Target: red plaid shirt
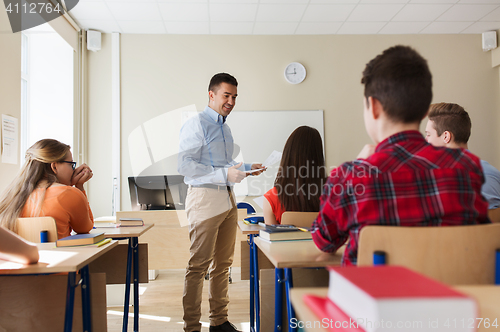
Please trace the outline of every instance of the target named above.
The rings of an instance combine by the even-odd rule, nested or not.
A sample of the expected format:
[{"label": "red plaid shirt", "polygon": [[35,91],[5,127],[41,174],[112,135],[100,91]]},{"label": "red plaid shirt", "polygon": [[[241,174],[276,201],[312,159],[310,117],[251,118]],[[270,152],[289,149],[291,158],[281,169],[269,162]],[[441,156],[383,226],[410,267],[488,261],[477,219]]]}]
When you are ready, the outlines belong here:
[{"label": "red plaid shirt", "polygon": [[368,158],[345,163],[332,171],[324,187],[320,202],[320,213],[313,224],[312,237],[318,248],[327,252],[334,252],[349,239],[342,261],[342,265],[355,265],[357,261],[358,238],[361,228],[367,225],[428,226],[467,225],[490,222],[487,216],[488,203],[480,193],[484,178],[479,158],[464,149],[437,148],[427,143],[419,131],[407,131],[392,135],[377,146],[374,154]]}]

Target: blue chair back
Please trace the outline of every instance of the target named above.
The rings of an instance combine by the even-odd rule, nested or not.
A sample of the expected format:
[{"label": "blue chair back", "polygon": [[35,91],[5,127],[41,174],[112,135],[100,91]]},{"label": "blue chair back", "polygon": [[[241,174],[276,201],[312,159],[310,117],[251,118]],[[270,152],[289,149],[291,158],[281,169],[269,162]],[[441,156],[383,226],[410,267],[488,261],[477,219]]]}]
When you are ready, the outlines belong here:
[{"label": "blue chair back", "polygon": [[247,214],[255,213],[256,211],[255,209],[250,203],[246,202],[240,202],[238,203],[237,204],[237,208],[240,209],[247,209]]}]

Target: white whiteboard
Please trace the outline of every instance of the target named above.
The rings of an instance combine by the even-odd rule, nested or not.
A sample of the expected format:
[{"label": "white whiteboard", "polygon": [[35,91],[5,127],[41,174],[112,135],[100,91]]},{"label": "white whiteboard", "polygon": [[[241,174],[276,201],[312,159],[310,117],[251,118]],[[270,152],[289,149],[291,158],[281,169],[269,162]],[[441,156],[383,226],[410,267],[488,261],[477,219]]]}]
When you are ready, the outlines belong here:
[{"label": "white whiteboard", "polygon": [[[240,148],[240,154],[234,159],[248,163],[261,163],[275,150],[282,152],[285,144],[289,136],[297,127],[305,125],[312,127],[318,130],[321,136],[324,150],[324,123],[323,110],[311,110],[307,111],[233,111],[227,118],[227,122],[231,130],[235,144],[235,151]],[[260,196],[272,188],[278,170],[279,162],[262,174],[254,177],[250,176],[240,183],[235,186],[235,192],[237,196],[249,195],[250,196]]]}]

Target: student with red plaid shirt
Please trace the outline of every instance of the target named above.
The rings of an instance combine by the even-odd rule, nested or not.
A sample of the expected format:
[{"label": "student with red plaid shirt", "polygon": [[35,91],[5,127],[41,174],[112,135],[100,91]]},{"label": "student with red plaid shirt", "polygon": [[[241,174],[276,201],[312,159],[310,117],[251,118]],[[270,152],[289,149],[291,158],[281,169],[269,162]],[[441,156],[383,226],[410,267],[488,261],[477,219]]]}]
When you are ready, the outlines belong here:
[{"label": "student with red plaid shirt", "polygon": [[364,95],[364,119],[366,130],[375,145],[366,145],[359,154],[357,160],[345,163],[331,172],[320,200],[320,212],[312,227],[313,239],[318,248],[326,252],[334,252],[347,241],[347,245],[341,265],[356,265],[359,234],[363,227],[369,225],[410,226],[444,226],[489,223],[487,215],[488,204],[481,194],[481,189],[484,179],[479,158],[464,149],[448,149],[436,148],[427,142],[418,130],[421,120],[426,116],[432,97],[432,77],[425,59],[409,46],[395,46],[386,50],[368,63],[363,73]]}]

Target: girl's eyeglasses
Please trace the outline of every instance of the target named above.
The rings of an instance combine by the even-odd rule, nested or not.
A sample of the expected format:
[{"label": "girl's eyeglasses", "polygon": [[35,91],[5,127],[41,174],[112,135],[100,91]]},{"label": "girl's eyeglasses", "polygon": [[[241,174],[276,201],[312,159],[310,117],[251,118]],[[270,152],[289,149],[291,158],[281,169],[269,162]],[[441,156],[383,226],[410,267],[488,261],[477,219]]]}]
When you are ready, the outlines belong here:
[{"label": "girl's eyeglasses", "polygon": [[60,162],[68,163],[72,165],[72,169],[75,170],[76,166],[77,163],[73,161],[62,161]]}]

